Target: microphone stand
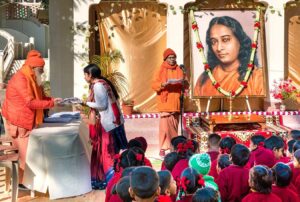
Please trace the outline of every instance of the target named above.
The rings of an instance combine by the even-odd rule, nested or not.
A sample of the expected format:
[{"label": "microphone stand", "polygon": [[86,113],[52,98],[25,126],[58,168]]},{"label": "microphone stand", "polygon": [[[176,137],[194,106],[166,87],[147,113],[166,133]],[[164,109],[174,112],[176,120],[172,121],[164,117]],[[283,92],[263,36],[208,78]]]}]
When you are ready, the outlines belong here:
[{"label": "microphone stand", "polygon": [[184,100],[185,84],[185,78],[186,72],[184,67],[181,68],[183,72],[183,78],[181,82],[182,85],[181,86],[180,102],[180,113],[181,129],[181,136],[183,136],[183,121],[184,105]]}]

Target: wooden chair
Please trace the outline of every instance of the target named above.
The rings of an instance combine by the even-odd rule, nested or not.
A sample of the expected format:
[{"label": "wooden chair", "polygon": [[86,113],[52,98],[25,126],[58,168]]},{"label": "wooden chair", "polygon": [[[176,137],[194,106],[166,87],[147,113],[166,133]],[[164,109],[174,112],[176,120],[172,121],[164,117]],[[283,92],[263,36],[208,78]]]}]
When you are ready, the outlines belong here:
[{"label": "wooden chair", "polygon": [[[15,146],[12,145],[12,141],[11,138],[5,136],[1,137],[0,135],[0,166],[2,167],[9,168],[11,177],[8,178],[8,176],[6,173],[6,181],[7,187],[6,185],[6,190],[9,191],[9,186],[7,185],[11,184],[12,186],[12,202],[16,202],[17,201],[18,193],[18,177],[19,179],[18,172],[18,161],[19,157],[18,150]],[[10,178],[12,179],[12,183],[10,183]],[[7,174],[7,169],[6,172]]]}]

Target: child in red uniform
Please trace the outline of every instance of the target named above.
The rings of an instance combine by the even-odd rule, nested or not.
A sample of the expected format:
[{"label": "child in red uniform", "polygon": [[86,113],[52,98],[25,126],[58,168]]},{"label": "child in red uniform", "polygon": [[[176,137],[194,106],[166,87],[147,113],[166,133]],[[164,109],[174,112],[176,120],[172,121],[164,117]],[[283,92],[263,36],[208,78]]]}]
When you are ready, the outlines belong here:
[{"label": "child in red uniform", "polygon": [[300,202],[299,197],[289,186],[292,178],[292,174],[291,170],[289,166],[280,162],[279,162],[272,168],[274,179],[274,184],[272,187],[272,193],[276,194],[283,202]]},{"label": "child in red uniform", "polygon": [[275,156],[271,150],[265,148],[264,145],[265,137],[261,135],[255,135],[251,137],[250,142],[250,148],[251,152],[250,157],[248,164],[251,168],[252,167],[255,165],[265,165],[269,167],[269,168],[273,167],[276,162]]},{"label": "child in red uniform", "polygon": [[232,163],[231,159],[230,161],[230,156],[227,154],[223,154],[219,155],[219,156],[217,160],[218,162],[217,166],[217,170],[218,174],[225,168],[231,165]]},{"label": "child in red uniform", "polygon": [[159,179],[158,175],[154,169],[150,167],[145,166],[142,166],[135,168],[132,172],[130,176],[130,184],[129,191],[131,198],[138,202],[154,202],[156,197],[160,195]]},{"label": "child in red uniform", "polygon": [[274,157],[275,155],[276,162],[280,162],[287,163],[291,160],[285,156],[284,153],[284,143],[283,139],[279,136],[277,136],[273,135],[265,140],[264,144],[265,148],[270,149],[272,152],[273,150]]},{"label": "child in red uniform", "polygon": [[192,200],[193,195],[196,191],[199,188],[203,187],[205,182],[201,175],[199,175],[195,169],[191,168],[186,168],[182,173],[181,177],[180,178],[180,184],[177,202],[191,202]]},{"label": "child in red uniform", "polygon": [[[222,138],[219,144],[220,154],[230,154],[231,150],[231,149],[236,143],[235,139],[231,137],[224,137],[226,138]],[[217,159],[213,161],[212,160],[211,167],[209,174],[210,176],[214,177],[215,181],[218,177],[217,166]]]},{"label": "child in red uniform", "polygon": [[250,172],[249,181],[249,185],[251,188],[252,193],[250,193],[244,198],[243,198],[242,202],[281,202],[282,200],[277,196],[271,192],[272,190],[272,171],[268,168],[267,167],[258,165],[252,168],[251,168]]},{"label": "child in red uniform", "polygon": [[[127,147],[128,149],[131,148],[137,147],[141,149],[145,155],[145,150],[147,147],[148,146],[144,147],[146,146],[142,144],[145,142],[141,143],[143,142],[139,139],[138,139],[134,138],[136,139],[131,139],[128,143]],[[152,165],[149,159],[144,156],[144,165],[151,167],[152,167]],[[143,137],[138,137],[141,138]],[[147,142],[146,143],[147,145]]]},{"label": "child in red uniform", "polygon": [[292,139],[296,140],[300,140],[300,130],[292,130],[290,133],[290,134],[292,138]]},{"label": "child in red uniform", "polygon": [[171,172],[178,161],[178,153],[176,152],[171,152],[169,153],[165,156],[163,163],[162,161],[161,171],[162,170],[167,170]]},{"label": "child in red uniform", "polygon": [[288,141],[287,146],[288,144],[287,153],[286,151],[287,157],[290,157],[288,158],[293,159],[293,152],[294,154],[293,150],[293,146],[296,141],[297,140],[292,139]]},{"label": "child in red uniform", "polygon": [[177,187],[176,182],[173,178],[170,172],[166,170],[162,171],[159,171],[157,172],[159,177],[159,185],[161,190],[160,191],[160,195],[156,200],[156,202],[172,202],[172,200],[171,196],[175,196],[176,195]]},{"label": "child in red uniform", "polygon": [[[116,185],[116,190],[117,194],[119,197],[121,201],[122,202],[131,202],[133,200],[130,195],[128,190],[130,186],[130,177],[128,176],[124,177],[122,177],[118,183]],[[113,202],[120,202],[116,199],[114,200],[110,200]]]},{"label": "child in red uniform", "polygon": [[212,161],[216,160],[219,154],[219,143],[221,139],[221,138],[218,134],[214,133],[213,133],[209,135],[207,145],[208,143],[208,149],[207,153],[210,155],[211,161]]},{"label": "child in red uniform", "polygon": [[[293,174],[292,175],[292,184],[296,186],[297,186],[296,184],[296,180],[300,174],[300,149],[294,152],[294,156],[293,163],[288,165],[292,168],[291,169]],[[299,190],[298,193],[300,196],[300,188],[296,187]]]},{"label": "child in red uniform", "polygon": [[194,194],[192,198],[192,202],[219,202],[219,193],[215,190],[209,187],[203,187],[205,188],[198,189],[195,194]]},{"label": "child in red uniform", "polygon": [[248,182],[249,174],[249,170],[246,166],[249,159],[250,153],[249,149],[245,145],[237,144],[232,147],[231,152],[231,156],[233,164],[226,168],[221,171],[218,178],[216,182],[218,184],[221,196],[222,202],[233,201],[240,201],[244,196],[248,194],[250,188]]}]

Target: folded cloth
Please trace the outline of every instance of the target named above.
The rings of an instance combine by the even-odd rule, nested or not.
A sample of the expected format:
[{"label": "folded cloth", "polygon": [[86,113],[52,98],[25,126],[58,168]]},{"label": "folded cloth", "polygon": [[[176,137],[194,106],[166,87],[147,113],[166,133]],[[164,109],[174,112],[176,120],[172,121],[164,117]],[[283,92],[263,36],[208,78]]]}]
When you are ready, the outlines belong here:
[{"label": "folded cloth", "polygon": [[50,116],[50,118],[66,118],[79,119],[80,117],[80,112],[78,111],[74,112],[61,112],[55,113]]},{"label": "folded cloth", "polygon": [[72,97],[68,98],[64,98],[59,104],[82,104],[82,100],[76,97]]},{"label": "folded cloth", "polygon": [[47,123],[68,123],[72,121],[74,119],[70,117],[46,117],[48,118],[44,118],[44,122]]}]

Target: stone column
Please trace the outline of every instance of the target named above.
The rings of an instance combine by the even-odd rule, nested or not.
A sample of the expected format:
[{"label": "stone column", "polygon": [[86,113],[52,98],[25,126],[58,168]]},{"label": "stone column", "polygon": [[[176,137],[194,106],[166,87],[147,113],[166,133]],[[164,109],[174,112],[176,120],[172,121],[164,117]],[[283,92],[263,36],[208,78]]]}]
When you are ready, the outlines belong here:
[{"label": "stone column", "polygon": [[[163,3],[167,5],[168,9],[167,10],[167,48],[171,48],[176,52],[177,56],[177,60],[178,64],[183,64],[184,60],[183,61],[184,55],[184,16],[182,13],[180,8],[184,8],[185,4],[192,2],[195,2],[195,0],[158,0],[159,3]],[[171,6],[174,7],[174,10],[170,9]],[[173,13],[173,12],[173,11],[177,13]]]}]

